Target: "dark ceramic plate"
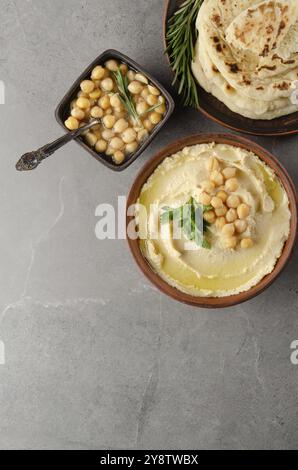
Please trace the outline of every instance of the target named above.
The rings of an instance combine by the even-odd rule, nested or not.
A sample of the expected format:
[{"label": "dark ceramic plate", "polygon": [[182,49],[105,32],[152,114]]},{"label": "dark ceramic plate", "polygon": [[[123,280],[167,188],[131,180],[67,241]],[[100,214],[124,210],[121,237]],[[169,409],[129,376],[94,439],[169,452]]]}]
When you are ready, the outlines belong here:
[{"label": "dark ceramic plate", "polygon": [[80,88],[80,83],[84,80],[90,77],[92,69],[96,66],[104,64],[108,59],[116,59],[127,64],[132,69],[146,75],[150,82],[159,89],[166,100],[166,114],[160,123],[156,126],[151,134],[143,143],[136,152],[126,157],[123,163],[117,166],[113,161],[112,158],[104,154],[100,154],[87,145],[81,137],[75,139],[77,143],[83,147],[88,152],[97,160],[114,171],[121,171],[125,169],[136,160],[139,155],[141,154],[154,138],[169,118],[173,111],[175,106],[172,98],[165,88],[149,73],[143,68],[127,56],[116,50],[111,49],[105,51],[92,62],[80,76],[71,87],[70,89],[58,105],[55,113],[56,119],[63,128],[67,130],[64,124],[69,115],[70,106],[71,102],[75,99]]},{"label": "dark ceramic plate", "polygon": [[[268,121],[249,119],[231,111],[225,105],[199,86],[198,87],[199,93],[200,111],[205,115],[214,121],[221,124],[226,127],[241,132],[255,135],[272,136],[278,136],[294,134],[298,134],[298,112]],[[163,24],[164,30],[164,36],[165,48],[166,46],[166,41],[165,37],[167,21],[183,2],[183,0],[165,0]]]}]

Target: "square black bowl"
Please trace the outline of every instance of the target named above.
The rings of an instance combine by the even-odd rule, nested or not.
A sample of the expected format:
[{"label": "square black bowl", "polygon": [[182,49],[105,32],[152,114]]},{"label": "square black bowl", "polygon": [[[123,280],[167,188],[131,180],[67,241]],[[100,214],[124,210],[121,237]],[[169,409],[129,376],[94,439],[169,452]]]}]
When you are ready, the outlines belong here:
[{"label": "square black bowl", "polygon": [[166,112],[162,120],[154,129],[147,139],[146,138],[137,151],[127,157],[122,164],[118,165],[114,163],[110,157],[102,153],[98,153],[86,144],[81,136],[75,139],[77,143],[81,146],[97,160],[114,171],[121,171],[125,169],[137,159],[140,154],[144,151],[160,130],[169,118],[173,111],[175,106],[174,101],[171,96],[163,86],[149,73],[142,67],[130,58],[118,51],[111,49],[104,52],[95,59],[78,78],[56,108],[55,115],[57,121],[66,131],[67,129],[64,124],[65,120],[70,116],[70,106],[72,101],[76,98],[80,88],[80,83],[84,80],[89,78],[94,67],[98,65],[103,65],[108,59],[116,59],[127,64],[132,69],[145,75],[152,84],[160,90],[166,101]]}]

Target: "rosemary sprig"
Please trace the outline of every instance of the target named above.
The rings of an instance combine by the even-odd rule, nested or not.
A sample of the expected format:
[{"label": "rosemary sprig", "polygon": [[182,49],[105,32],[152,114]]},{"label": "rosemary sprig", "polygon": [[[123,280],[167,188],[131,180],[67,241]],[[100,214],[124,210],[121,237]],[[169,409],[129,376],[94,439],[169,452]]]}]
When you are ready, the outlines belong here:
[{"label": "rosemary sprig", "polygon": [[175,221],[179,224],[177,225],[182,228],[185,234],[188,239],[195,242],[197,246],[207,249],[212,248],[205,236],[209,226],[208,222],[204,220],[203,216],[206,211],[213,209],[212,206],[208,206],[197,203],[195,199],[192,196],[189,201],[184,205],[178,208],[164,207],[160,219],[161,224],[164,224]]},{"label": "rosemary sprig", "polygon": [[159,103],[151,107],[142,113],[139,114],[139,117],[142,117],[147,114],[153,111],[157,108],[161,106],[161,103]]},{"label": "rosemary sprig", "polygon": [[119,97],[129,115],[132,116],[135,121],[141,125],[140,118],[149,113],[153,111],[157,108],[161,106],[161,102],[151,107],[144,112],[140,114],[137,113],[134,101],[132,96],[128,88],[129,82],[127,76],[123,76],[119,68],[118,71],[113,73],[116,81],[119,92]]},{"label": "rosemary sprig", "polygon": [[177,82],[179,83],[178,93],[181,97],[184,106],[192,106],[197,108],[199,105],[199,101],[196,82],[192,73],[191,67],[191,63],[194,57],[194,46],[198,36],[198,33],[195,26],[196,19],[200,8],[204,0],[186,0],[168,21],[168,26],[166,36],[167,44],[166,53],[168,53],[171,66],[175,74],[173,85]]},{"label": "rosemary sprig", "polygon": [[128,88],[129,82],[127,76],[122,74],[120,69],[118,69],[117,72],[114,72],[114,76],[116,81],[119,92],[119,97],[124,106],[127,111],[128,114],[137,122],[139,122],[139,116],[136,110],[132,95],[131,94]]}]

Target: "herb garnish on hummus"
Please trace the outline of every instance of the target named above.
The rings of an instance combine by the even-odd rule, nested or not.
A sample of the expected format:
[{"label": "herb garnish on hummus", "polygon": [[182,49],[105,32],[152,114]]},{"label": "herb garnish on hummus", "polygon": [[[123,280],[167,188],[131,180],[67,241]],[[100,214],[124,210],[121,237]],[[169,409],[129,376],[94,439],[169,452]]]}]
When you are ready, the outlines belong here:
[{"label": "herb garnish on hummus", "polygon": [[161,224],[172,222],[177,222],[180,228],[184,230],[186,236],[190,241],[194,241],[199,247],[210,249],[210,244],[206,238],[205,235],[210,224],[203,217],[204,213],[213,209],[212,205],[207,205],[199,204],[192,196],[189,201],[183,206],[177,208],[165,207],[163,208],[163,212],[160,217]]}]

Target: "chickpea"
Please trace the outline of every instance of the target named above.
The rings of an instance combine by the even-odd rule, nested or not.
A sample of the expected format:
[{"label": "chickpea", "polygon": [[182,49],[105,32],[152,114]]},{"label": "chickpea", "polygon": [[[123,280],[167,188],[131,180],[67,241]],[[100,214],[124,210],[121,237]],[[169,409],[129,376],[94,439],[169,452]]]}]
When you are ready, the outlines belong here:
[{"label": "chickpea", "polygon": [[122,106],[122,103],[120,99],[118,94],[115,94],[110,97],[110,103],[113,108],[117,108]]},{"label": "chickpea", "polygon": [[116,121],[116,120],[115,116],[111,115],[106,115],[105,117],[104,115],[103,122],[104,126],[108,129],[112,129]]},{"label": "chickpea", "polygon": [[208,160],[207,164],[207,168],[209,172],[211,172],[216,171],[220,169],[219,161],[214,157],[210,157]]},{"label": "chickpea", "polygon": [[211,181],[217,186],[221,186],[223,184],[224,180],[223,176],[219,171],[215,170],[216,171],[212,171],[210,177]]},{"label": "chickpea", "polygon": [[134,80],[128,85],[128,89],[132,94],[136,95],[140,94],[143,88],[142,84],[138,81]]},{"label": "chickpea", "polygon": [[216,209],[222,207],[223,205],[223,201],[219,198],[215,196],[216,197],[212,197],[211,201],[211,205]]},{"label": "chickpea", "polygon": [[143,123],[145,129],[148,129],[146,130],[150,131],[152,130],[154,126],[152,122],[148,119],[145,119]]},{"label": "chickpea", "polygon": [[131,123],[133,128],[136,132],[137,133],[142,130],[143,130],[143,127],[140,125],[136,123]]},{"label": "chickpea", "polygon": [[128,71],[128,67],[127,64],[122,63],[119,67],[122,74],[122,75],[126,75]]},{"label": "chickpea", "polygon": [[115,116],[117,120],[122,119],[127,117],[127,115],[125,111],[119,110],[121,111],[117,110],[119,108],[115,108],[114,113]]},{"label": "chickpea", "polygon": [[229,178],[231,179],[227,179],[225,183],[225,189],[230,192],[233,192],[237,190],[239,186],[239,184],[237,178]]},{"label": "chickpea", "polygon": [[208,194],[204,192],[200,195],[200,202],[204,205],[210,205],[211,201],[211,196]]},{"label": "chickpea", "polygon": [[233,236],[229,237],[227,237],[225,241],[225,244],[226,248],[233,249],[235,249],[237,245],[237,237]]},{"label": "chickpea", "polygon": [[115,149],[111,148],[113,147],[108,146],[105,153],[107,156],[113,156],[115,152]]},{"label": "chickpea", "polygon": [[203,216],[204,220],[212,224],[213,223],[214,223],[216,219],[215,212],[211,210],[210,211],[206,211]]},{"label": "chickpea", "polygon": [[245,238],[241,240],[240,244],[241,248],[246,249],[251,248],[253,245],[254,244],[252,239],[250,238]]},{"label": "chickpea", "polygon": [[89,97],[93,100],[98,100],[101,96],[102,93],[100,89],[96,89],[98,90],[95,90],[89,94]]},{"label": "chickpea", "polygon": [[119,105],[116,107],[115,108],[115,112],[123,112],[123,111],[127,113],[126,109],[122,102],[121,101],[120,99]]},{"label": "chickpea", "polygon": [[113,137],[110,142],[110,146],[116,150],[120,150],[124,147],[124,143],[122,139],[118,137]]},{"label": "chickpea", "polygon": [[81,109],[88,109],[90,106],[90,102],[87,98],[83,97],[82,97],[78,98],[78,99],[76,103],[77,107],[79,107]]},{"label": "chickpea", "polygon": [[106,151],[107,147],[107,142],[105,140],[101,139],[97,141],[95,146],[95,150],[100,153],[102,153]]},{"label": "chickpea", "polygon": [[85,80],[81,82],[80,87],[83,92],[89,94],[94,91],[95,85],[92,80]]},{"label": "chickpea", "polygon": [[93,69],[91,77],[93,81],[94,80],[100,80],[104,78],[106,74],[106,70],[101,66],[97,66]]},{"label": "chickpea", "polygon": [[99,106],[104,110],[108,109],[110,106],[110,100],[108,96],[102,96],[104,97],[100,98],[99,102]]},{"label": "chickpea", "polygon": [[127,144],[131,143],[136,140],[137,135],[135,130],[131,128],[127,128],[122,134],[122,138],[125,143]]},{"label": "chickpea", "polygon": [[125,131],[128,127],[129,125],[127,121],[125,119],[121,118],[115,123],[114,127],[114,131],[117,133],[121,133]]},{"label": "chickpea", "polygon": [[158,99],[161,104],[165,104],[166,101],[164,96],[160,95],[158,98]]},{"label": "chickpea", "polygon": [[127,76],[130,82],[134,81],[135,79],[135,77],[136,73],[134,71],[130,70],[127,72]]},{"label": "chickpea", "polygon": [[229,237],[234,235],[235,231],[235,227],[233,223],[228,223],[227,225],[226,223],[222,230],[222,232],[224,235]]},{"label": "chickpea", "polygon": [[237,211],[239,219],[244,219],[248,216],[250,212],[250,208],[247,204],[243,203],[238,206]]},{"label": "chickpea", "polygon": [[85,112],[85,116],[84,120],[88,121],[90,119],[91,113],[91,108],[89,108],[84,111]]},{"label": "chickpea", "polygon": [[215,224],[218,229],[222,230],[222,229],[226,223],[226,221],[225,217],[221,216],[216,219],[216,223]]},{"label": "chickpea", "polygon": [[138,72],[135,76],[135,80],[136,80],[144,84],[148,84],[148,80],[147,77],[146,77],[143,75],[139,73]]},{"label": "chickpea", "polygon": [[101,137],[101,131],[98,127],[97,129],[97,126],[94,126],[92,129],[92,131],[97,138],[98,139],[102,138]]},{"label": "chickpea", "polygon": [[237,213],[235,209],[232,208],[228,210],[226,214],[226,218],[227,222],[232,223],[230,222],[234,222],[237,218]]},{"label": "chickpea", "polygon": [[141,97],[145,99],[150,95],[150,93],[147,87],[146,87],[142,90],[141,95]]},{"label": "chickpea", "polygon": [[97,138],[92,132],[88,132],[85,137],[85,139],[88,145],[92,147],[94,147],[97,142]]},{"label": "chickpea", "polygon": [[138,144],[135,140],[134,142],[130,143],[125,146],[125,149],[126,153],[132,153],[136,152],[136,149],[137,151],[139,145]]},{"label": "chickpea", "polygon": [[84,119],[85,115],[84,111],[79,108],[73,108],[71,112],[72,117],[73,117],[78,120],[80,121]]},{"label": "chickpea", "polygon": [[113,110],[110,106],[110,108],[106,109],[104,112],[105,115],[112,115],[113,114]]},{"label": "chickpea", "polygon": [[241,220],[237,219],[234,223],[235,227],[237,233],[242,233],[246,231],[248,225],[246,221],[245,220]]},{"label": "chickpea", "polygon": [[118,151],[115,152],[113,156],[113,159],[116,164],[121,164],[124,160],[125,156],[123,152],[118,150]]},{"label": "chickpea", "polygon": [[166,106],[163,104],[161,104],[161,105],[156,108],[155,107],[155,112],[156,112],[163,115],[164,113],[165,115],[166,110]]},{"label": "chickpea", "polygon": [[109,129],[106,129],[102,131],[102,137],[104,140],[109,142],[114,136],[115,135],[114,132]]},{"label": "chickpea", "polygon": [[102,118],[104,113],[103,114],[103,109],[98,106],[94,106],[91,110],[92,111],[90,113],[92,117],[97,119]]},{"label": "chickpea", "polygon": [[152,112],[149,117],[149,118],[152,123],[152,124],[157,125],[162,119],[162,118],[161,114],[160,114],[156,112]]},{"label": "chickpea", "polygon": [[65,126],[68,127],[66,128],[72,131],[73,130],[75,130],[79,128],[79,123],[77,119],[73,117],[69,117],[65,122]]},{"label": "chickpea", "polygon": [[136,110],[138,114],[138,115],[142,115],[146,113],[146,112],[149,108],[148,104],[144,101],[139,102],[136,106]]},{"label": "chickpea", "polygon": [[105,63],[105,67],[109,70],[113,72],[117,72],[119,67],[119,65],[117,61],[112,59],[110,60],[109,60]]},{"label": "chickpea", "polygon": [[215,195],[219,198],[224,202],[226,202],[228,195],[225,191],[222,190],[220,191]]},{"label": "chickpea", "polygon": [[148,88],[149,92],[153,95],[158,96],[160,95],[160,91],[155,87],[151,85],[148,85]]},{"label": "chickpea", "polygon": [[143,129],[138,132],[137,137],[138,141],[141,142],[145,140],[148,136],[149,134],[147,130],[145,129]]},{"label": "chickpea", "polygon": [[215,188],[215,184],[213,182],[209,181],[203,181],[201,184],[202,189],[206,192],[208,193],[212,193],[213,192]]},{"label": "chickpea", "polygon": [[93,81],[95,85],[96,89],[99,89],[101,84],[101,80],[93,80]]},{"label": "chickpea", "polygon": [[158,99],[157,96],[150,94],[146,97],[146,100],[149,106],[151,107],[157,104],[158,103]]},{"label": "chickpea", "polygon": [[110,92],[112,91],[114,87],[114,83],[112,79],[108,77],[108,78],[103,79],[101,83],[101,88],[105,91]]},{"label": "chickpea", "polygon": [[228,210],[226,206],[224,204],[223,206],[215,209],[216,216],[219,217],[225,216]]},{"label": "chickpea", "polygon": [[97,100],[92,99],[91,100],[89,95],[90,108],[91,108],[96,105]]},{"label": "chickpea", "polygon": [[227,179],[234,178],[236,174],[236,168],[230,167],[226,167],[226,168],[222,170],[222,173],[226,180]]},{"label": "chickpea", "polygon": [[239,206],[240,202],[240,201],[239,197],[234,195],[230,195],[227,199],[226,203],[229,208],[237,208]]},{"label": "chickpea", "polygon": [[78,98],[80,97],[84,98],[88,98],[89,97],[88,93],[82,92],[84,91],[79,91],[78,96],[77,94]]}]

